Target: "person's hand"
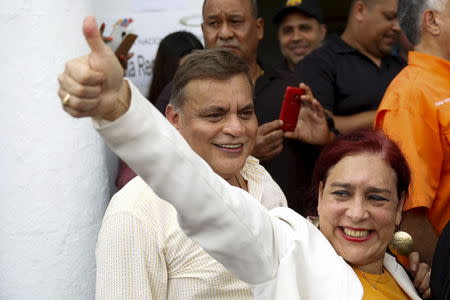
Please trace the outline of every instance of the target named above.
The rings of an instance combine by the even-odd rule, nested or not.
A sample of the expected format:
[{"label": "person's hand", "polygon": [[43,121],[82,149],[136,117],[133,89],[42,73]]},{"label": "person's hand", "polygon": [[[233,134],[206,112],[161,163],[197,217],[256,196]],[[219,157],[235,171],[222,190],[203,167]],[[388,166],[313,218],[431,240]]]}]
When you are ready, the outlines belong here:
[{"label": "person's hand", "polygon": [[413,274],[415,279],[413,283],[416,288],[422,295],[422,299],[427,299],[431,297],[430,281],[431,269],[426,263],[420,262],[420,257],[418,252],[414,251],[409,256],[410,270]]},{"label": "person's hand", "polygon": [[306,84],[301,83],[299,87],[305,90],[305,94],[301,96],[302,104],[299,114],[297,125],[294,131],[290,132],[285,132],[284,135],[287,138],[296,139],[308,144],[319,145],[325,145],[332,139],[328,126],[324,110],[320,103],[315,99],[311,90]]},{"label": "person's hand", "polygon": [[97,25],[94,17],[86,17],[83,23],[83,32],[87,42],[91,50],[91,54],[67,61],[64,72],[58,77],[60,87],[58,91],[58,94],[62,101],[64,110],[71,115],[78,118],[88,116],[105,119],[111,121],[115,120],[122,115],[128,110],[130,99],[130,94],[127,82],[123,80],[124,72],[118,60],[112,50],[106,46]]},{"label": "person's hand", "polygon": [[274,120],[274,121],[266,123],[258,127],[255,146],[253,150],[252,155],[259,159],[261,161],[267,161],[271,159],[282,151],[283,147],[283,131],[280,129],[282,125],[282,120]]}]

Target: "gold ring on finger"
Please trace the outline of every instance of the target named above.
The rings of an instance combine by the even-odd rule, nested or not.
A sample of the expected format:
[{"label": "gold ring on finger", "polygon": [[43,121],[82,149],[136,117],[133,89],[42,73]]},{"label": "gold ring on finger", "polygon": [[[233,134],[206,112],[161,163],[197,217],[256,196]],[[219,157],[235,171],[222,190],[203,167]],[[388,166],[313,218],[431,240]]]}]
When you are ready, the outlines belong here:
[{"label": "gold ring on finger", "polygon": [[62,103],[64,106],[70,105],[69,104],[70,98],[71,96],[68,92],[67,95],[63,98]]}]

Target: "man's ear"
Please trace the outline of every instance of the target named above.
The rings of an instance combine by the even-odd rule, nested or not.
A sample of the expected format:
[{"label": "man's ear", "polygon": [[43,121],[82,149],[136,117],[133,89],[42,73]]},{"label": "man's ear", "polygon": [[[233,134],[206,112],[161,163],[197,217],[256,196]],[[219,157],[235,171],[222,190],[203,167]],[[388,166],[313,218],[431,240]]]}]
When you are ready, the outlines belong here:
[{"label": "man's ear", "polygon": [[262,40],[264,36],[264,20],[261,18],[257,18],[256,22],[257,28],[257,36],[259,40]]},{"label": "man's ear", "polygon": [[322,44],[325,38],[327,32],[327,28],[325,24],[320,24],[320,29],[319,27],[321,37],[321,41],[320,44]]},{"label": "man's ear", "polygon": [[360,22],[363,21],[367,12],[368,7],[367,6],[363,1],[356,1],[352,9],[356,20]]},{"label": "man's ear", "polygon": [[434,36],[436,36],[440,34],[441,30],[439,23],[436,18],[436,14],[434,11],[428,10],[423,15],[422,25],[425,30]]},{"label": "man's ear", "polygon": [[166,108],[165,113],[167,120],[177,129],[179,129],[181,127],[180,120],[180,115],[178,111],[172,104],[168,104]]}]

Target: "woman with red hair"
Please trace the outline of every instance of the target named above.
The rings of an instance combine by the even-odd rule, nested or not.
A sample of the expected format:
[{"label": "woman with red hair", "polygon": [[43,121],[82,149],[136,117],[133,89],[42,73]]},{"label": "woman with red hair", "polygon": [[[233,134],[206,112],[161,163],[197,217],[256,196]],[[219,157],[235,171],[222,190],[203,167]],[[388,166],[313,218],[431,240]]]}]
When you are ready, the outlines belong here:
[{"label": "woman with red hair", "polygon": [[[239,278],[245,281],[254,289],[255,299],[420,299],[416,289],[404,270],[386,250],[401,220],[402,207],[410,184],[410,172],[405,159],[398,146],[380,131],[362,130],[339,137],[325,147],[317,162],[313,178],[313,187],[318,198],[317,209],[320,220],[318,228],[298,214],[288,208],[279,208],[267,211],[242,190],[234,188],[222,182],[196,158],[189,154],[190,150],[165,149],[164,154],[154,146],[160,144],[156,131],[161,132],[167,140],[163,124],[154,124],[152,132],[145,139],[150,142],[146,147],[149,159],[139,161],[144,174],[152,173],[147,182],[177,208],[180,224],[186,233]],[[160,171],[165,162],[176,169],[173,174],[189,174],[184,183],[178,179],[172,180],[165,175],[165,180],[158,180],[154,170]],[[421,292],[429,296],[429,268],[422,265],[417,280]],[[183,157],[183,163],[177,162],[176,166],[164,157]],[[151,160],[151,167],[144,165]],[[153,180],[161,182],[152,185]],[[190,195],[188,202],[184,195]],[[174,191],[170,186],[178,186]]]},{"label": "woman with red hair", "polygon": [[[379,131],[363,130],[339,137],[328,145],[318,159],[314,177],[314,187],[318,200],[317,207],[320,223],[318,228],[298,214],[287,208],[278,208],[268,211],[243,190],[232,186],[220,179],[181,139],[160,117],[160,113],[132,91],[131,102],[135,102],[134,107],[121,118],[118,127],[134,128],[133,115],[144,114],[151,120],[141,134],[133,137],[133,145],[147,149],[136,155],[125,141],[131,138],[118,136],[114,125],[101,128],[100,132],[118,154],[135,166],[136,170],[161,197],[174,205],[177,210],[180,225],[187,235],[198,243],[212,256],[252,288],[256,299],[421,299],[405,271],[387,251],[388,245],[401,221],[403,203],[409,188],[410,172],[404,157],[395,143]],[[415,282],[421,293],[429,294],[429,268],[422,263]]]}]

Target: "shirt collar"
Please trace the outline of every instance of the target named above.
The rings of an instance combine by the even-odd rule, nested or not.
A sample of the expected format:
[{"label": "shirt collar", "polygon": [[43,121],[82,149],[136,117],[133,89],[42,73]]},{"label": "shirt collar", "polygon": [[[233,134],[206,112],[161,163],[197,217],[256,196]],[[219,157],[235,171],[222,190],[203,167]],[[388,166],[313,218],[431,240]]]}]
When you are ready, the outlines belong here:
[{"label": "shirt collar", "polygon": [[424,69],[432,70],[434,74],[439,74],[446,78],[450,78],[450,62],[442,58],[423,53],[414,51],[410,51],[408,54],[408,64],[418,66]]},{"label": "shirt collar", "polygon": [[[355,53],[363,56],[371,61],[369,58],[358,50],[352,47],[345,42],[341,37],[337,36],[330,42],[334,43],[331,45],[335,52],[340,54]],[[396,59],[397,58],[392,55],[387,55],[382,58],[382,63],[386,64],[388,66],[390,65],[391,61]]]},{"label": "shirt collar", "polygon": [[279,77],[276,70],[269,64],[268,64],[264,62],[260,59],[258,58],[257,62],[261,68],[264,72],[259,78],[265,78],[271,80],[275,78]]},{"label": "shirt collar", "polygon": [[265,175],[264,168],[259,164],[259,160],[254,157],[250,156],[249,155],[244,166],[240,173],[247,182],[249,195],[250,194],[260,202],[261,202],[262,198],[263,190],[263,179]]},{"label": "shirt collar", "polygon": [[337,53],[360,53],[358,50],[352,47],[342,40],[341,37],[337,36],[336,36],[329,42],[333,44],[331,44],[331,48]]}]

